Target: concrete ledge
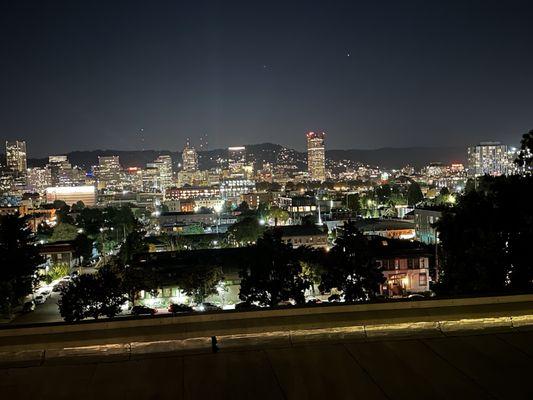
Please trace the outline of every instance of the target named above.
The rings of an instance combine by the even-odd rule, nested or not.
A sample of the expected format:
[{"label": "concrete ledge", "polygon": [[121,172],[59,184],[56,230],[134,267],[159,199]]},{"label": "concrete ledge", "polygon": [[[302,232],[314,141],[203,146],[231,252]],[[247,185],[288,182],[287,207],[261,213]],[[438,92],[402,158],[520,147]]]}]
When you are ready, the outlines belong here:
[{"label": "concrete ledge", "polygon": [[44,350],[25,350],[21,351],[14,351],[0,352],[0,368],[7,367],[25,367],[38,366],[42,364],[44,360]]},{"label": "concrete ledge", "polygon": [[209,353],[212,351],[210,338],[204,337],[206,338],[193,338],[181,340],[160,341],[150,342],[134,342],[130,344],[130,359],[140,359],[150,357],[154,355],[165,356],[165,355],[178,353],[183,354],[196,354]]},{"label": "concrete ledge", "polygon": [[511,321],[512,327],[516,329],[519,328],[531,326],[533,325],[533,315],[524,315],[520,316],[513,316],[511,317]]},{"label": "concrete ledge", "polygon": [[278,347],[287,347],[291,345],[290,336],[290,331],[276,331],[274,332],[270,332],[254,334],[228,335],[217,336],[217,345],[220,350],[226,350],[240,348],[246,348],[267,346]]},{"label": "concrete ledge", "polygon": [[495,329],[511,329],[512,327],[511,317],[498,317],[494,318],[481,318],[463,319],[452,321],[439,321],[440,330],[445,334],[455,333],[465,331],[487,330],[488,329],[494,330]]},{"label": "concrete ledge", "polygon": [[[331,342],[388,339],[411,337],[431,337],[435,336],[489,333],[494,330],[505,331],[527,328],[533,328],[533,315],[523,315],[510,317],[478,318],[433,322],[416,322],[353,326],[302,330],[285,330],[261,333],[226,335],[217,336],[217,346],[220,351],[234,351],[256,347],[289,347],[324,342]],[[153,357],[211,353],[213,351],[211,337],[197,337],[180,340],[168,340],[148,342],[138,342],[92,346],[70,347],[46,350],[32,350],[0,352],[0,368],[38,366],[44,364],[88,363],[120,361]]]},{"label": "concrete ledge", "polygon": [[365,327],[361,325],[362,326],[354,326],[334,328],[328,328],[305,330],[291,330],[290,335],[291,345],[302,345],[327,341],[331,342],[347,340],[361,340],[366,338],[365,331]]},{"label": "concrete ledge", "polygon": [[94,362],[106,362],[128,360],[130,357],[130,343],[126,344],[113,344],[93,346],[73,347],[58,349],[45,350],[45,363],[49,364],[70,363],[74,362],[77,363],[85,362],[89,363]]},{"label": "concrete ledge", "polygon": [[392,337],[421,336],[419,335],[428,336],[443,336],[438,322],[413,322],[411,323],[407,323],[385,324],[365,326],[365,334],[368,339],[372,339]]}]

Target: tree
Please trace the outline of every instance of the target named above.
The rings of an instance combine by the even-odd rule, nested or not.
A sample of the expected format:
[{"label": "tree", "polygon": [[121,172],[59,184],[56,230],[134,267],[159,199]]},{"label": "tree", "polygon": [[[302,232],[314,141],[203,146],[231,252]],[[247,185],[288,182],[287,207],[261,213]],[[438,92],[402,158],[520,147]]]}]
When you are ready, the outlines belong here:
[{"label": "tree", "polygon": [[121,261],[123,265],[127,265],[131,264],[134,259],[137,255],[148,251],[148,245],[144,239],[144,232],[134,231],[127,236],[125,241],[120,248],[118,255],[119,260]]},{"label": "tree", "polygon": [[250,208],[247,202],[246,201],[242,201],[239,205],[239,206],[234,210],[242,213],[246,213],[250,211]]},{"label": "tree", "polygon": [[274,220],[274,225],[277,226],[279,221],[282,221],[284,224],[290,217],[288,212],[278,207],[271,207],[268,212],[268,219],[270,219]]},{"label": "tree", "polygon": [[198,304],[203,302],[209,295],[216,294],[217,292],[216,288],[223,279],[223,276],[221,268],[217,267],[196,266],[194,268],[180,272],[177,278],[177,284],[181,290],[182,290]]},{"label": "tree", "polygon": [[520,199],[533,198],[533,176],[480,177],[477,189],[472,189],[459,199],[458,204],[452,209],[445,212],[437,224],[442,252],[439,271],[439,282],[435,290],[444,294],[473,294],[515,291],[527,291],[533,289],[533,267],[530,249],[533,242],[533,211],[529,205],[517,206]]},{"label": "tree", "polygon": [[379,287],[384,281],[384,277],[380,269],[373,260],[368,239],[357,229],[352,221],[344,223],[342,234],[337,239],[335,245],[329,252],[327,256],[325,269],[321,281],[320,290],[328,292],[335,288],[343,293],[346,301],[364,301],[376,297],[379,292]]},{"label": "tree", "polygon": [[293,300],[297,303],[301,304],[305,302],[304,291],[311,286],[311,282],[303,272],[302,265],[298,256],[298,252],[291,246],[282,242],[279,233],[268,231],[262,237],[258,239],[256,244],[250,248],[249,256],[243,260],[240,269],[241,284],[239,297],[242,301],[250,303],[258,303],[264,306],[275,306],[284,301]]},{"label": "tree", "polygon": [[122,292],[119,277],[108,268],[103,267],[97,274],[82,274],[72,279],[69,284],[61,290],[61,297],[58,301],[59,311],[64,320],[68,322],[78,321],[90,317],[96,319],[102,316],[111,318],[120,313],[122,305],[126,299]]},{"label": "tree", "polygon": [[121,291],[129,302],[131,306],[135,306],[142,290],[155,294],[159,285],[157,274],[152,270],[147,269],[137,265],[127,265],[120,267],[117,273],[121,280]]},{"label": "tree", "polygon": [[347,208],[351,210],[352,212],[356,214],[360,214],[361,212],[361,200],[359,194],[355,193],[351,193],[353,194],[347,194],[346,197],[346,204]]},{"label": "tree", "polygon": [[92,255],[93,249],[93,241],[89,239],[89,238],[86,234],[82,233],[77,235],[74,241],[74,246],[75,256],[84,260],[84,262],[90,259]]},{"label": "tree", "polygon": [[[58,204],[63,204],[61,207],[56,209],[56,214],[57,222],[60,223],[70,224],[74,224],[75,222],[71,215],[70,214],[70,207],[62,202]],[[60,202],[58,201],[56,200],[56,202]]]},{"label": "tree", "polygon": [[313,215],[309,214],[302,217],[301,221],[301,225],[309,226],[313,226],[316,225],[317,218]]},{"label": "tree", "polygon": [[15,215],[0,216],[0,273],[2,278],[0,282],[0,314],[10,314],[12,307],[19,303],[20,299],[32,292],[34,280],[33,278],[38,266],[44,261],[39,252],[39,248],[35,245],[33,236],[27,224],[28,217],[21,217],[17,214]]},{"label": "tree", "polygon": [[66,223],[59,223],[54,227],[52,235],[50,239],[51,242],[62,241],[70,241],[75,239],[78,235],[78,229],[76,226]]},{"label": "tree", "polygon": [[90,237],[94,238],[100,234],[100,228],[104,227],[105,219],[103,213],[100,209],[92,208],[83,208],[79,213],[77,217],[77,223],[80,228]]},{"label": "tree", "polygon": [[232,239],[236,242],[240,244],[246,244],[251,243],[256,241],[263,231],[263,227],[259,223],[258,219],[253,217],[246,217],[241,220],[235,223],[228,228],[228,233]]},{"label": "tree", "polygon": [[424,199],[420,186],[418,183],[413,181],[409,187],[407,194],[407,197],[408,205],[413,206],[414,206],[420,202]]},{"label": "tree", "polygon": [[519,153],[517,158],[515,161],[516,164],[525,169],[531,169],[533,166],[533,130],[531,130],[522,136],[521,145]]},{"label": "tree", "polygon": [[79,212],[85,208],[85,205],[83,201],[80,200],[71,206],[71,211],[74,212]]}]

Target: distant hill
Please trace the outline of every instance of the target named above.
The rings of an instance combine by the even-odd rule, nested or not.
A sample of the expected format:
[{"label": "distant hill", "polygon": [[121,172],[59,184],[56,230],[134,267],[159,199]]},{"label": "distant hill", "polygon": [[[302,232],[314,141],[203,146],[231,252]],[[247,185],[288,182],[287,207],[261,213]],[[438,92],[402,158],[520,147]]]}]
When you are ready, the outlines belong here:
[{"label": "distant hill", "polygon": [[466,163],[466,148],[458,147],[409,147],[405,148],[383,148],[372,150],[360,150],[356,149],[344,150],[332,150],[326,151],[326,156],[331,159],[337,161],[343,159],[347,159],[367,164],[376,165],[386,168],[400,168],[408,164],[418,168],[433,162],[454,163],[458,162],[462,163]]},{"label": "distant hill", "polygon": [[[354,149],[344,150],[326,150],[326,157],[332,161],[349,160],[366,164],[377,165],[386,168],[399,168],[409,164],[416,167],[421,167],[432,162],[442,162],[446,163],[459,162],[466,163],[466,149],[459,147],[407,147],[405,148],[385,148],[369,150]],[[87,169],[98,163],[98,156],[119,155],[122,167],[142,166],[152,161],[160,155],[170,155],[176,164],[181,161],[181,152],[161,151],[155,150],[133,151],[111,150],[94,150],[90,151],[74,151],[66,154],[72,164]],[[255,160],[276,163],[282,154],[295,161],[298,166],[303,168],[306,161],[306,154],[277,144],[269,143],[246,145],[248,155]],[[213,150],[199,152],[200,167],[204,169],[214,167],[217,159],[226,158],[227,149],[215,149]],[[44,166],[48,159],[28,159],[29,166]]]}]

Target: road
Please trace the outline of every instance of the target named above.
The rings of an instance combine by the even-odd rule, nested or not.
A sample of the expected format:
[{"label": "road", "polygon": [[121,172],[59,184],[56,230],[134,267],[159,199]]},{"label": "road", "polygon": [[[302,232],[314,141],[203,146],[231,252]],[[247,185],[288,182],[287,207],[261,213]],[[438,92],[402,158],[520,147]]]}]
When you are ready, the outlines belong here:
[{"label": "road", "polygon": [[368,342],[319,343],[293,347],[267,347],[206,354],[180,355],[124,361],[44,365],[33,367],[0,369],[0,394],[7,399],[202,399],[387,399],[391,400],[446,399],[533,399],[533,386],[529,383],[533,372],[533,332],[524,332],[480,334],[438,338],[420,338],[405,340],[384,340]]},{"label": "road", "polygon": [[62,319],[59,313],[57,302],[60,296],[59,293],[52,292],[45,302],[45,303],[37,305],[34,311],[18,315],[11,323],[21,324],[36,323],[40,323],[61,322]]}]

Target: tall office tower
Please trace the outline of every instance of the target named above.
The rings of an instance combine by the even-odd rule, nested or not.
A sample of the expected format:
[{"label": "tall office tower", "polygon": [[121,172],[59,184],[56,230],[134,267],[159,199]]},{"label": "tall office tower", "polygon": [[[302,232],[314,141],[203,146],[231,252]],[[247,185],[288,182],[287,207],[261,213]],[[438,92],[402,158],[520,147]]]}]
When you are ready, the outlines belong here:
[{"label": "tall office tower", "polygon": [[324,181],[326,177],[325,164],[325,149],[324,142],[325,134],[323,131],[322,133],[308,132],[306,136],[307,136],[308,169],[310,180],[315,181]]},{"label": "tall office tower", "polygon": [[160,189],[163,191],[173,185],[172,159],[170,155],[161,155],[153,163],[158,170],[160,186]]},{"label": "tall office tower", "polygon": [[28,191],[37,193],[44,194],[47,188],[52,186],[51,174],[51,170],[47,168],[37,167],[32,168],[27,168],[27,187]]},{"label": "tall office tower", "polygon": [[26,141],[6,141],[5,149],[6,155],[6,165],[9,170],[20,173],[25,173],[27,168],[27,162]]},{"label": "tall office tower", "polygon": [[189,138],[187,138],[186,145],[183,150],[182,155],[182,167],[183,171],[194,172],[198,170],[198,156],[196,151],[190,144]]},{"label": "tall office tower", "polygon": [[65,181],[67,176],[70,175],[68,171],[72,169],[72,167],[68,160],[67,156],[60,155],[58,156],[49,156],[47,168],[50,170],[51,178],[51,186],[69,186]]},{"label": "tall office tower", "polygon": [[229,171],[232,176],[244,175],[244,168],[246,164],[246,148],[243,146],[238,146],[234,147],[228,147],[228,167]]},{"label": "tall office tower", "polygon": [[120,168],[119,156],[99,156],[98,158],[99,164],[96,172],[99,187],[108,189],[112,191],[118,190],[122,190],[121,167]]},{"label": "tall office tower", "polygon": [[514,169],[513,160],[513,152],[508,149],[508,146],[504,145],[499,142],[481,142],[479,145],[468,147],[468,177],[475,177],[485,175],[497,176],[512,173]]}]

